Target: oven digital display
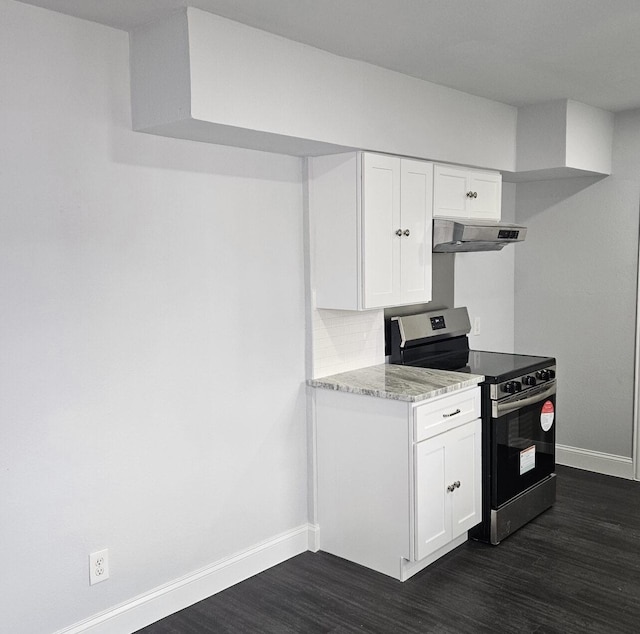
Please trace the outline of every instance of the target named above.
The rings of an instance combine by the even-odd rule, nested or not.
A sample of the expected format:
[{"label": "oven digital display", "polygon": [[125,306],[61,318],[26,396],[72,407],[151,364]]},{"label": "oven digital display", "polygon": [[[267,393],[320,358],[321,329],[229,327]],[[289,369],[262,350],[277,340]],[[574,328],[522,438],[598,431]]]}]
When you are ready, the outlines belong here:
[{"label": "oven digital display", "polygon": [[446,327],[444,316],[435,316],[437,317],[432,317],[430,318],[432,330],[436,330],[445,329]]},{"label": "oven digital display", "polygon": [[518,239],[519,231],[517,230],[506,230],[502,229],[504,230],[499,230],[498,234],[498,238],[501,239]]}]

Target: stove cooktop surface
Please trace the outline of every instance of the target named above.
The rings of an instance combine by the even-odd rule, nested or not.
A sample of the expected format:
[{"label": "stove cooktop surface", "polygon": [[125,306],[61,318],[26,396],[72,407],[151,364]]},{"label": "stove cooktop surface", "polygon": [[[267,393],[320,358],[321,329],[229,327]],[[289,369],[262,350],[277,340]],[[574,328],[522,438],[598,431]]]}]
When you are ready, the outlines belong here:
[{"label": "stove cooktop surface", "polygon": [[446,355],[441,355],[436,361],[432,358],[419,359],[412,361],[410,365],[428,368],[452,370],[484,375],[487,382],[499,382],[547,367],[555,364],[555,358],[484,351],[469,350],[462,353],[460,351]]},{"label": "stove cooktop surface", "polygon": [[541,357],[537,356],[469,350],[469,364],[470,372],[485,375],[487,381],[495,381],[504,380],[555,364],[555,359],[548,357]]}]

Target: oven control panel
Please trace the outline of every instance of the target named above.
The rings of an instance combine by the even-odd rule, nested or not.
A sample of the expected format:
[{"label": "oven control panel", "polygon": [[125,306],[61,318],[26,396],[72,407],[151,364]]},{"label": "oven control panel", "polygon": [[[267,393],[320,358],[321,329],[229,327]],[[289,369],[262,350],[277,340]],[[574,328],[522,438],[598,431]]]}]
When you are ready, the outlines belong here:
[{"label": "oven control panel", "polygon": [[556,374],[556,366],[552,366],[527,373],[521,376],[496,384],[490,386],[490,399],[496,400],[518,393],[542,384],[555,380]]}]

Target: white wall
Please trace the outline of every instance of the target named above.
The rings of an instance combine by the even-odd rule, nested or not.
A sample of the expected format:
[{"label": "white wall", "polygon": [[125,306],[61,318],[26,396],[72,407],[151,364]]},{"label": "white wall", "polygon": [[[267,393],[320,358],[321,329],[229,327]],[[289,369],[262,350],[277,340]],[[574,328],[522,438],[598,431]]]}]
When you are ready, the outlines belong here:
[{"label": "white wall", "polygon": [[566,166],[566,158],[567,100],[558,100],[525,106],[518,108],[517,127],[517,158],[516,163],[518,172],[535,171],[543,169],[555,168]]},{"label": "white wall", "polygon": [[517,220],[528,226],[527,241],[516,251],[516,348],[524,352],[555,355],[558,361],[558,416],[557,439],[561,445],[591,452],[592,460],[617,461],[629,469],[632,447],[633,385],[640,185],[640,111],[618,114],[615,119],[613,158],[613,175],[604,179],[582,178],[517,184]]},{"label": "white wall", "polygon": [[[10,1],[0,0],[0,323],[0,563],[0,630],[14,634],[56,631],[307,522],[304,381],[304,299],[301,160],[293,158],[132,133],[129,110],[128,41],[126,33]],[[90,588],[88,581],[88,553],[104,547],[110,550],[111,579]]]},{"label": "white wall", "polygon": [[[454,306],[467,306],[472,327],[476,318],[480,320],[480,334],[470,333],[469,341],[471,349],[504,352],[514,352],[514,268],[515,254],[522,244],[506,245],[500,252],[455,253],[455,281]],[[502,221],[513,222],[515,217],[515,207],[516,185],[511,183],[503,183],[502,192]]]}]

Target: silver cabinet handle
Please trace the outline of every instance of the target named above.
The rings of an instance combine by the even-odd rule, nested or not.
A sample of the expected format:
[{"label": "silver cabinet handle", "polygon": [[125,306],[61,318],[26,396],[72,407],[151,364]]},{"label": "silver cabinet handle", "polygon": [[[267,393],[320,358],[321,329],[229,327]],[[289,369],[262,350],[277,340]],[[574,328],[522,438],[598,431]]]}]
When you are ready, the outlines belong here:
[{"label": "silver cabinet handle", "polygon": [[443,413],[443,418],[447,418],[452,417],[462,412],[461,411],[459,408],[454,411],[450,413]]},{"label": "silver cabinet handle", "polygon": [[402,229],[398,229],[395,233],[398,237],[401,237],[403,232],[402,233]]},{"label": "silver cabinet handle", "polygon": [[410,236],[410,231],[411,230],[407,229],[405,231],[404,229],[404,234],[406,237]]}]

